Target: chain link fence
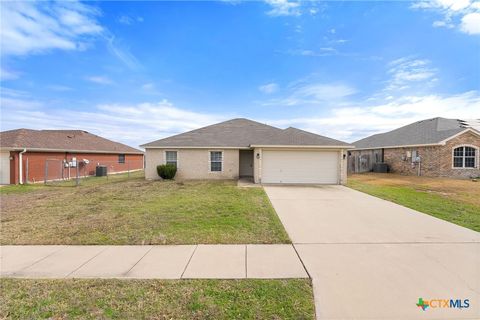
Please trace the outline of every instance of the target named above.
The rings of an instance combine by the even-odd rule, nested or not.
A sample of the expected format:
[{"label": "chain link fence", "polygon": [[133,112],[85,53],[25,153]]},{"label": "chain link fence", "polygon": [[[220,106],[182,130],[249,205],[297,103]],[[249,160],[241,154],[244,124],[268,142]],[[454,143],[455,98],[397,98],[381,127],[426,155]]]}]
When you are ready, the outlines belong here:
[{"label": "chain link fence", "polygon": [[49,157],[45,159],[38,159],[34,157],[26,157],[24,164],[24,179],[25,183],[43,183],[46,185],[63,185],[67,186],[76,185],[80,185],[85,178],[96,177],[96,179],[108,179],[112,176],[124,177],[125,178],[137,177],[139,171],[143,171],[144,167],[144,160],[129,160],[124,157],[120,158],[116,161],[93,157],[83,158],[72,157],[68,159],[59,157]]}]

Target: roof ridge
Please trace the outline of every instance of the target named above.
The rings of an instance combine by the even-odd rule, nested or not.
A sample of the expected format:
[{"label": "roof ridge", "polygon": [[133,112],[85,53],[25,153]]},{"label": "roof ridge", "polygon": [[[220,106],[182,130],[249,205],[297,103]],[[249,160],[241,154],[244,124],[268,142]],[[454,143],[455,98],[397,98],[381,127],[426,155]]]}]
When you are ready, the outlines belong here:
[{"label": "roof ridge", "polygon": [[227,120],[221,122],[212,124],[195,129],[170,136],[159,139],[140,145],[142,147],[151,144],[159,142],[165,139],[168,139],[177,137],[183,135],[190,134],[209,128],[223,125],[227,123],[229,123],[240,120],[249,122],[257,125],[261,125],[264,126],[278,130],[283,131],[282,129],[263,123],[246,118],[235,118]]},{"label": "roof ridge", "polygon": [[306,145],[315,146],[326,145],[348,145],[347,143],[293,127],[284,129],[256,121],[244,118],[236,118],[167,137],[147,143],[141,145],[141,147],[213,147],[237,147],[242,148],[249,147],[253,145]]},{"label": "roof ridge", "polygon": [[374,134],[358,140],[353,143],[357,148],[376,148],[413,145],[422,144],[436,144],[457,133],[460,132],[466,128],[462,121],[463,120],[439,117],[435,117],[416,121],[400,127],[384,132]]},{"label": "roof ridge", "polygon": [[126,144],[108,139],[88,132],[84,130],[54,130],[46,129],[42,130],[26,129],[16,129],[0,132],[1,146],[8,148],[21,148],[57,150],[98,151],[117,153],[144,153],[140,150],[132,147]]}]

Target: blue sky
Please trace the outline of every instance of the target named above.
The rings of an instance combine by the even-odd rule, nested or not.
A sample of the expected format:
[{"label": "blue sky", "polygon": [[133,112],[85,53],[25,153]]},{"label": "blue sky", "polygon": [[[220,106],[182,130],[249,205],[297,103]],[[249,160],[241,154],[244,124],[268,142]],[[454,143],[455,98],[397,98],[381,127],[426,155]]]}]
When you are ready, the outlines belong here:
[{"label": "blue sky", "polygon": [[480,117],[480,2],[442,0],[422,2],[389,2],[289,1],[274,0],[262,2],[240,1],[198,2],[1,2],[1,131],[22,127],[38,129],[80,128],[134,146],[173,134],[236,117],[244,117],[281,127],[293,126],[350,142],[362,137],[394,128],[417,120],[439,116],[470,119]]}]

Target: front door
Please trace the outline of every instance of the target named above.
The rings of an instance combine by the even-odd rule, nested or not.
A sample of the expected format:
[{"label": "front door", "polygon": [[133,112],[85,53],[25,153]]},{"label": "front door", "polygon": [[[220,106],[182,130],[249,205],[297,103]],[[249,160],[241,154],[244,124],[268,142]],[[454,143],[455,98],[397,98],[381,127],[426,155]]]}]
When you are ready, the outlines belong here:
[{"label": "front door", "polygon": [[253,158],[254,154],[253,150],[240,150],[239,155],[239,176],[242,177],[253,177]]}]

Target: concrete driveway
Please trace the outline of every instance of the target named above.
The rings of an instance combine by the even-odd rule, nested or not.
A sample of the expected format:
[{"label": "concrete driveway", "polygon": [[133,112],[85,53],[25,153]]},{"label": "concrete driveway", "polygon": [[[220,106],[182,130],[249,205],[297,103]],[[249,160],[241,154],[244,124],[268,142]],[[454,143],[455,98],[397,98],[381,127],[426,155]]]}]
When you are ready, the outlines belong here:
[{"label": "concrete driveway", "polygon": [[[480,233],[441,220],[401,206],[340,186],[299,187],[293,186],[266,186],[265,190],[292,240],[299,255],[313,280],[317,319],[480,319]],[[444,302],[435,302],[424,311],[416,305],[420,297],[424,300],[438,299],[469,300],[469,308],[443,308]]]}]

